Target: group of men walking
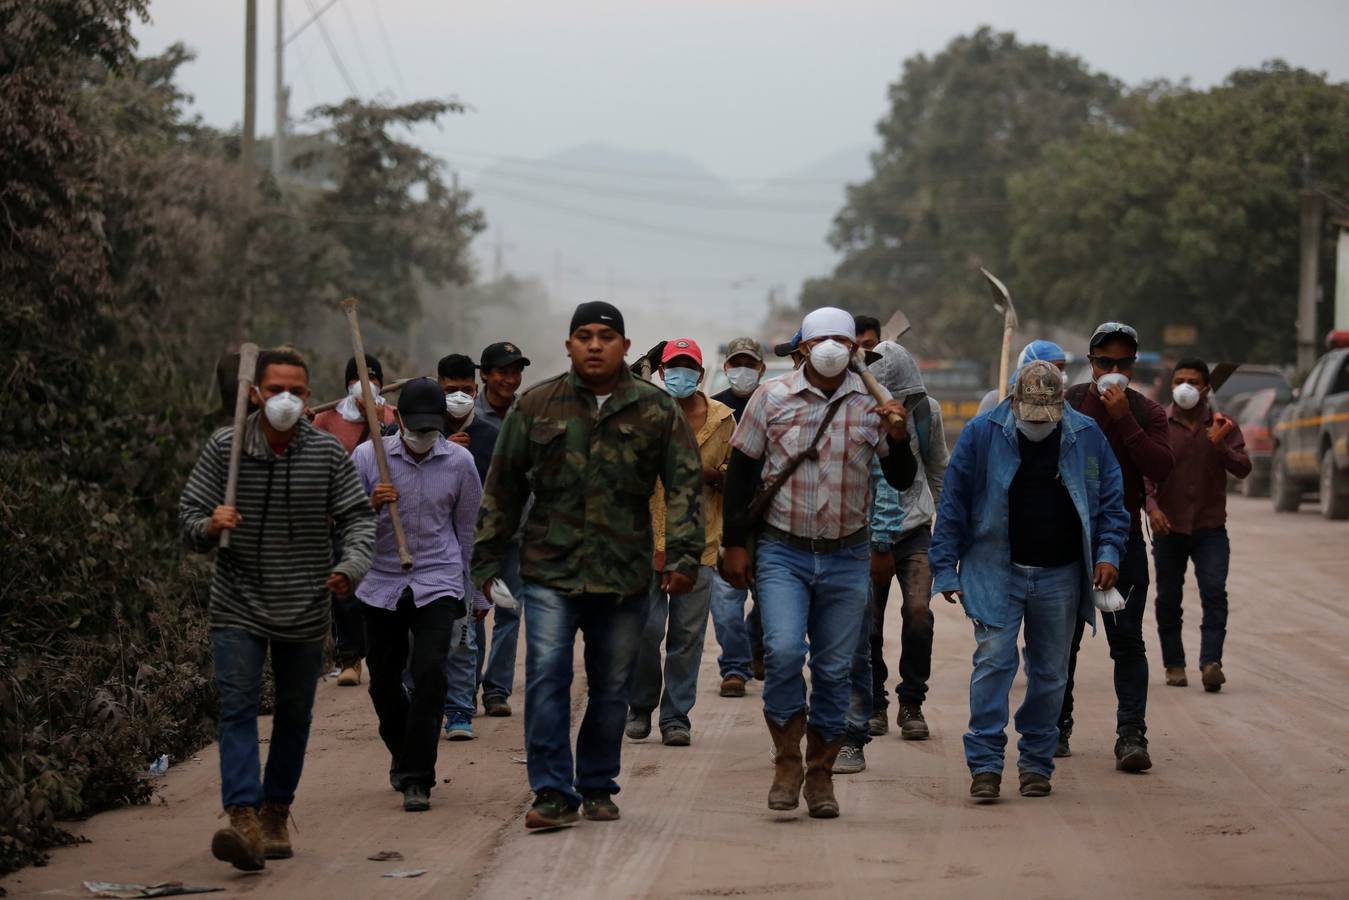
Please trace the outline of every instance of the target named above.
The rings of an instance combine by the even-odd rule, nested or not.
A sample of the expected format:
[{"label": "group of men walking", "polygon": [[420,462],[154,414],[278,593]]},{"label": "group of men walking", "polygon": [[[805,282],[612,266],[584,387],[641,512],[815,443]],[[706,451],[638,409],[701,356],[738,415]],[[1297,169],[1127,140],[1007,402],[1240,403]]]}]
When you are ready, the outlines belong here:
[{"label": "group of men walking", "polygon": [[[1142,631],[1148,581],[1143,510],[1153,533],[1159,587],[1157,620],[1169,685],[1186,684],[1179,598],[1187,559],[1194,557],[1203,599],[1201,678],[1209,691],[1221,688],[1228,552],[1222,483],[1249,470],[1238,428],[1208,407],[1208,369],[1197,359],[1177,365],[1170,411],[1128,388],[1139,336],[1120,322],[1101,325],[1089,342],[1094,382],[1064,390],[1062,350],[1043,340],[1028,346],[1007,398],[970,422],[948,455],[939,404],[927,395],[916,360],[872,319],[826,307],[807,314],[795,340],[779,348],[797,368],[766,381],[763,347],[751,337],[726,346],[726,391],[708,397],[703,350],[688,337],[663,342],[655,384],[628,370],[624,315],[609,303],[578,306],[564,340],[571,367],[517,396],[528,359],[510,342],[440,360],[437,377],[405,382],[394,405],[382,399],[383,368],[368,356],[369,394],[349,363],[347,398],[309,421],[308,366],[293,350],[260,354],[233,506],[224,503],[232,430],[214,433],[184,489],[179,522],[194,549],[219,547],[210,604],[220,719],[222,798],[231,823],[212,838],[215,856],[245,870],[292,854],[287,821],[301,771],[326,638],[333,628],[340,684],[360,684],[363,660],[394,787],[409,812],[429,809],[439,739],[470,740],[480,697],[487,716],[510,716],[520,621],[526,634],[524,726],[533,829],[616,819],[623,736],[689,747],[708,615],[719,642],[720,695],[744,698],[749,681],[762,677],[764,720],[774,747],[768,807],[828,819],[841,813],[832,777],[865,769],[864,745],[890,728],[883,622],[893,580],[901,593],[896,724],[905,740],[924,740],[936,595],[963,607],[976,637],[965,751],[975,800],[998,799],[1018,635],[1024,634],[1027,692],[1018,714],[1020,794],[1048,795],[1056,757],[1071,755],[1073,671],[1082,635],[1101,607],[1115,670],[1118,768],[1139,772],[1151,766],[1146,737],[1147,666]],[[270,651],[277,703],[266,767],[260,775],[257,724],[262,668]],[[582,639],[587,702],[573,748],[570,692],[578,631]]]}]

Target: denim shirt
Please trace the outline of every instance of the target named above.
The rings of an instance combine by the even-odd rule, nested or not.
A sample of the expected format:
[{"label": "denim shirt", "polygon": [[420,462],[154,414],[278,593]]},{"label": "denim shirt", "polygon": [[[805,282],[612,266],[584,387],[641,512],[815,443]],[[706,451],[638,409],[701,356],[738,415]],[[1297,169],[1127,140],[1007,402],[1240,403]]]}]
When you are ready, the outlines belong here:
[{"label": "denim shirt", "polygon": [[881,545],[892,545],[898,541],[904,530],[905,511],[901,503],[901,494],[885,480],[878,458],[873,457],[872,472],[873,498],[870,519],[871,541],[874,549]]},{"label": "denim shirt", "polygon": [[[964,609],[969,618],[991,627],[1004,627],[1008,620],[1007,584],[1012,563],[1008,522],[1008,490],[1021,462],[1012,405],[1008,399],[986,414],[973,419],[964,427],[949,465],[929,558],[933,576],[933,592],[961,591]],[[1107,439],[1094,420],[1065,406],[1060,443],[1059,472],[1082,521],[1083,560],[1118,566],[1130,531],[1130,516],[1124,504],[1122,472]],[[1079,615],[1095,628],[1095,613],[1091,595],[1093,565],[1083,565]]]}]

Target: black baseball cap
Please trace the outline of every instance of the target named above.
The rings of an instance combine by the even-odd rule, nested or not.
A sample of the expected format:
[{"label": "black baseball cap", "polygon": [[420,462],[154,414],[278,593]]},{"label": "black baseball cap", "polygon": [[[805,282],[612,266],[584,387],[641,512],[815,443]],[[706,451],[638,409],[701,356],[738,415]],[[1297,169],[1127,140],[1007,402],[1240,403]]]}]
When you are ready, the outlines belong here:
[{"label": "black baseball cap", "polygon": [[793,354],[798,348],[802,338],[801,330],[799,328],[789,341],[778,344],[774,346],[774,352],[777,357],[787,357]]},{"label": "black baseball cap", "polygon": [[404,385],[399,396],[397,408],[405,428],[410,431],[421,431],[438,430],[444,422],[445,412],[445,395],[437,381],[426,377],[421,377],[413,380]]},{"label": "black baseball cap", "polygon": [[490,345],[483,350],[480,359],[480,369],[487,370],[509,367],[518,364],[529,366],[531,361],[521,353],[517,346],[509,342],[498,342]]}]

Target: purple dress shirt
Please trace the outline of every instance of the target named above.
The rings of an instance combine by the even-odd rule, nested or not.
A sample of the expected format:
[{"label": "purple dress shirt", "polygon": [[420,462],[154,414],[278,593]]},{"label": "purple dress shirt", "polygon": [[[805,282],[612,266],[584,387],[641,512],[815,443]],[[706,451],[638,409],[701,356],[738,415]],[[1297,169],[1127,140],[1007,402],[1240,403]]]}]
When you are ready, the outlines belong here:
[{"label": "purple dress shirt", "polygon": [[[470,452],[440,436],[427,456],[417,462],[408,451],[397,433],[383,438],[392,483],[399,493],[398,506],[414,568],[406,572],[401,568],[388,507],[381,508],[378,515],[374,563],[355,593],[362,602],[378,608],[394,609],[405,588],[411,587],[417,607],[444,596],[466,598],[474,541],[474,530],[481,500],[481,484]],[[368,495],[380,481],[373,444],[367,441],[355,450],[352,460]]]}]

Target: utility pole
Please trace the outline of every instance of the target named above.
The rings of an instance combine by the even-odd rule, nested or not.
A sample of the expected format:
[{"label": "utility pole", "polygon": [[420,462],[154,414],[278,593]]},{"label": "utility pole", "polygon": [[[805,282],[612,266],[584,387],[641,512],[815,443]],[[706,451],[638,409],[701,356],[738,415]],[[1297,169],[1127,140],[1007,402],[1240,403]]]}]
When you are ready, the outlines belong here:
[{"label": "utility pole", "polygon": [[1308,372],[1317,360],[1317,303],[1319,264],[1319,254],[1324,206],[1324,199],[1321,194],[1312,190],[1304,190],[1301,194],[1301,247],[1298,298],[1297,339],[1297,367],[1300,372]]},{"label": "utility pole", "polygon": [[274,132],[272,144],[272,175],[279,179],[285,164],[285,141],[288,113],[288,93],[284,79],[284,0],[275,0],[274,93],[275,112],[274,117]]},{"label": "utility pole", "polygon": [[256,89],[256,62],[257,0],[245,0],[246,12],[245,35],[244,109],[241,154],[241,168],[246,201],[252,190],[254,180]]}]

